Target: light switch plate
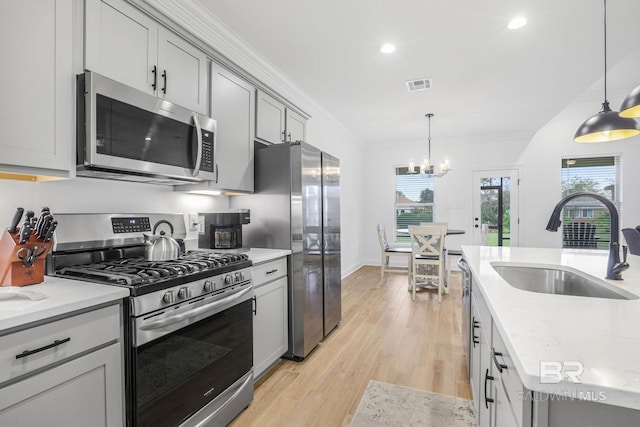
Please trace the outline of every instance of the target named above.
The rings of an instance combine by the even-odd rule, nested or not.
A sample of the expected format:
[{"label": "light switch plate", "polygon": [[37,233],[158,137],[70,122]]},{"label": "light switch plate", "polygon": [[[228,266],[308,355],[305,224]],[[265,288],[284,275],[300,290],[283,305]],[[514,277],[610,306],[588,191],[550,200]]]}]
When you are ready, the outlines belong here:
[{"label": "light switch plate", "polygon": [[188,216],[189,226],[189,230],[192,231],[198,230],[199,221],[197,213],[189,213]]}]

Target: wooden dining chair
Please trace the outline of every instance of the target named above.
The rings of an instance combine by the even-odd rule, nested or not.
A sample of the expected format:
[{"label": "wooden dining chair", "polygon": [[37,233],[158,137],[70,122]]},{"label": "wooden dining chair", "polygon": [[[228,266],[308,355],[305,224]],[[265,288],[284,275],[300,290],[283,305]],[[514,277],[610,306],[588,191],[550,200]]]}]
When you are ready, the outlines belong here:
[{"label": "wooden dining chair", "polygon": [[409,226],[409,232],[412,246],[411,269],[410,274],[412,298],[414,301],[417,287],[429,287],[438,289],[438,302],[441,302],[441,294],[446,291],[445,284],[445,246],[444,246],[447,228],[446,225],[430,225],[426,226]]},{"label": "wooden dining chair", "polygon": [[[410,258],[412,252],[411,247],[395,245],[390,245],[387,240],[384,223],[379,223],[377,226],[377,231],[381,254],[381,280],[386,280],[386,273],[390,271],[395,272],[401,271],[407,273],[409,272]],[[389,261],[391,256],[400,256],[405,258],[408,262],[407,267],[389,267]]]},{"label": "wooden dining chair", "polygon": [[[451,262],[453,257],[462,256],[461,250],[452,250],[445,247],[444,252],[445,259],[444,261],[446,270],[445,283],[445,293],[449,293],[448,282],[450,277],[451,269]],[[421,222],[419,226],[443,226],[448,231],[448,222],[432,222],[434,223]]]}]

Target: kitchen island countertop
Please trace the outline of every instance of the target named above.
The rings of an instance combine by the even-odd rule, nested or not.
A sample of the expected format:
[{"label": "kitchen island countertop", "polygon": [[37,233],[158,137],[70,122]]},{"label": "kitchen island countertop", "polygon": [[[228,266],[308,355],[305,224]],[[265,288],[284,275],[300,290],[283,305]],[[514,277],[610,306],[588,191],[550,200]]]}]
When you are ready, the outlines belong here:
[{"label": "kitchen island countertop", "polygon": [[[103,285],[81,281],[45,276],[43,283],[19,287],[12,287],[10,293],[6,293],[9,289],[5,287],[0,288],[0,334],[10,333],[14,328],[62,315],[66,315],[76,311],[111,302],[127,297],[129,293],[128,289],[115,286]],[[44,295],[44,299],[34,300],[21,296],[15,296],[12,291],[19,291],[33,292]]]},{"label": "kitchen island countertop", "polygon": [[[562,394],[640,410],[640,299],[623,300],[544,294],[517,289],[508,284],[492,267],[491,262],[510,262],[550,267],[566,266],[604,281],[608,255],[607,251],[590,250],[462,246],[464,255],[471,269],[474,291],[479,290],[486,302],[499,332],[513,360],[521,380],[526,388],[535,391]],[[540,361],[565,362],[582,362],[584,369],[577,382],[566,380],[556,383],[541,383]],[[623,273],[623,281],[605,280],[609,284],[640,296],[640,257],[629,255],[630,268]]]}]

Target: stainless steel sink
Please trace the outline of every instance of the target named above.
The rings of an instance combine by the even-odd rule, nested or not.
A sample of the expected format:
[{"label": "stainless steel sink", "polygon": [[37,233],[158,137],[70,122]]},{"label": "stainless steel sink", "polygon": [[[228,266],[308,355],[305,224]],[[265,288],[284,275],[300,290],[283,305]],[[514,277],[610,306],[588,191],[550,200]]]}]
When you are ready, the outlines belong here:
[{"label": "stainless steel sink", "polygon": [[551,294],[627,300],[638,299],[638,296],[617,288],[601,280],[571,271],[558,268],[551,268],[540,266],[497,263],[492,263],[492,267],[507,283],[516,288],[527,291]]}]

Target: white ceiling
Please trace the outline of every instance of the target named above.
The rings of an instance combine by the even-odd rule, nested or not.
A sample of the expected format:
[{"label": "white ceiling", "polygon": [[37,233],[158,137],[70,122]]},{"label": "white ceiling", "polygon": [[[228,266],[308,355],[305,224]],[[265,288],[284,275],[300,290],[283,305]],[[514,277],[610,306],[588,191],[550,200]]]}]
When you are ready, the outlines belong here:
[{"label": "white ceiling", "polygon": [[[392,1],[370,0],[197,0],[367,144],[384,144],[425,139],[427,126],[426,113],[434,113],[431,137],[451,141],[479,137],[528,138],[603,76],[603,0],[398,0]],[[610,0],[607,4],[608,24],[608,60],[610,68],[639,46],[640,37],[640,0]],[[404,81],[425,77],[433,78],[433,89],[409,93]],[[507,21],[517,15],[526,15],[529,24],[518,30],[507,30]],[[387,55],[378,52],[383,42],[394,42],[397,51]],[[597,112],[604,94],[600,92],[592,111]],[[614,110],[618,109],[621,99],[610,99]],[[610,79],[607,85],[611,94],[617,83]]]}]

